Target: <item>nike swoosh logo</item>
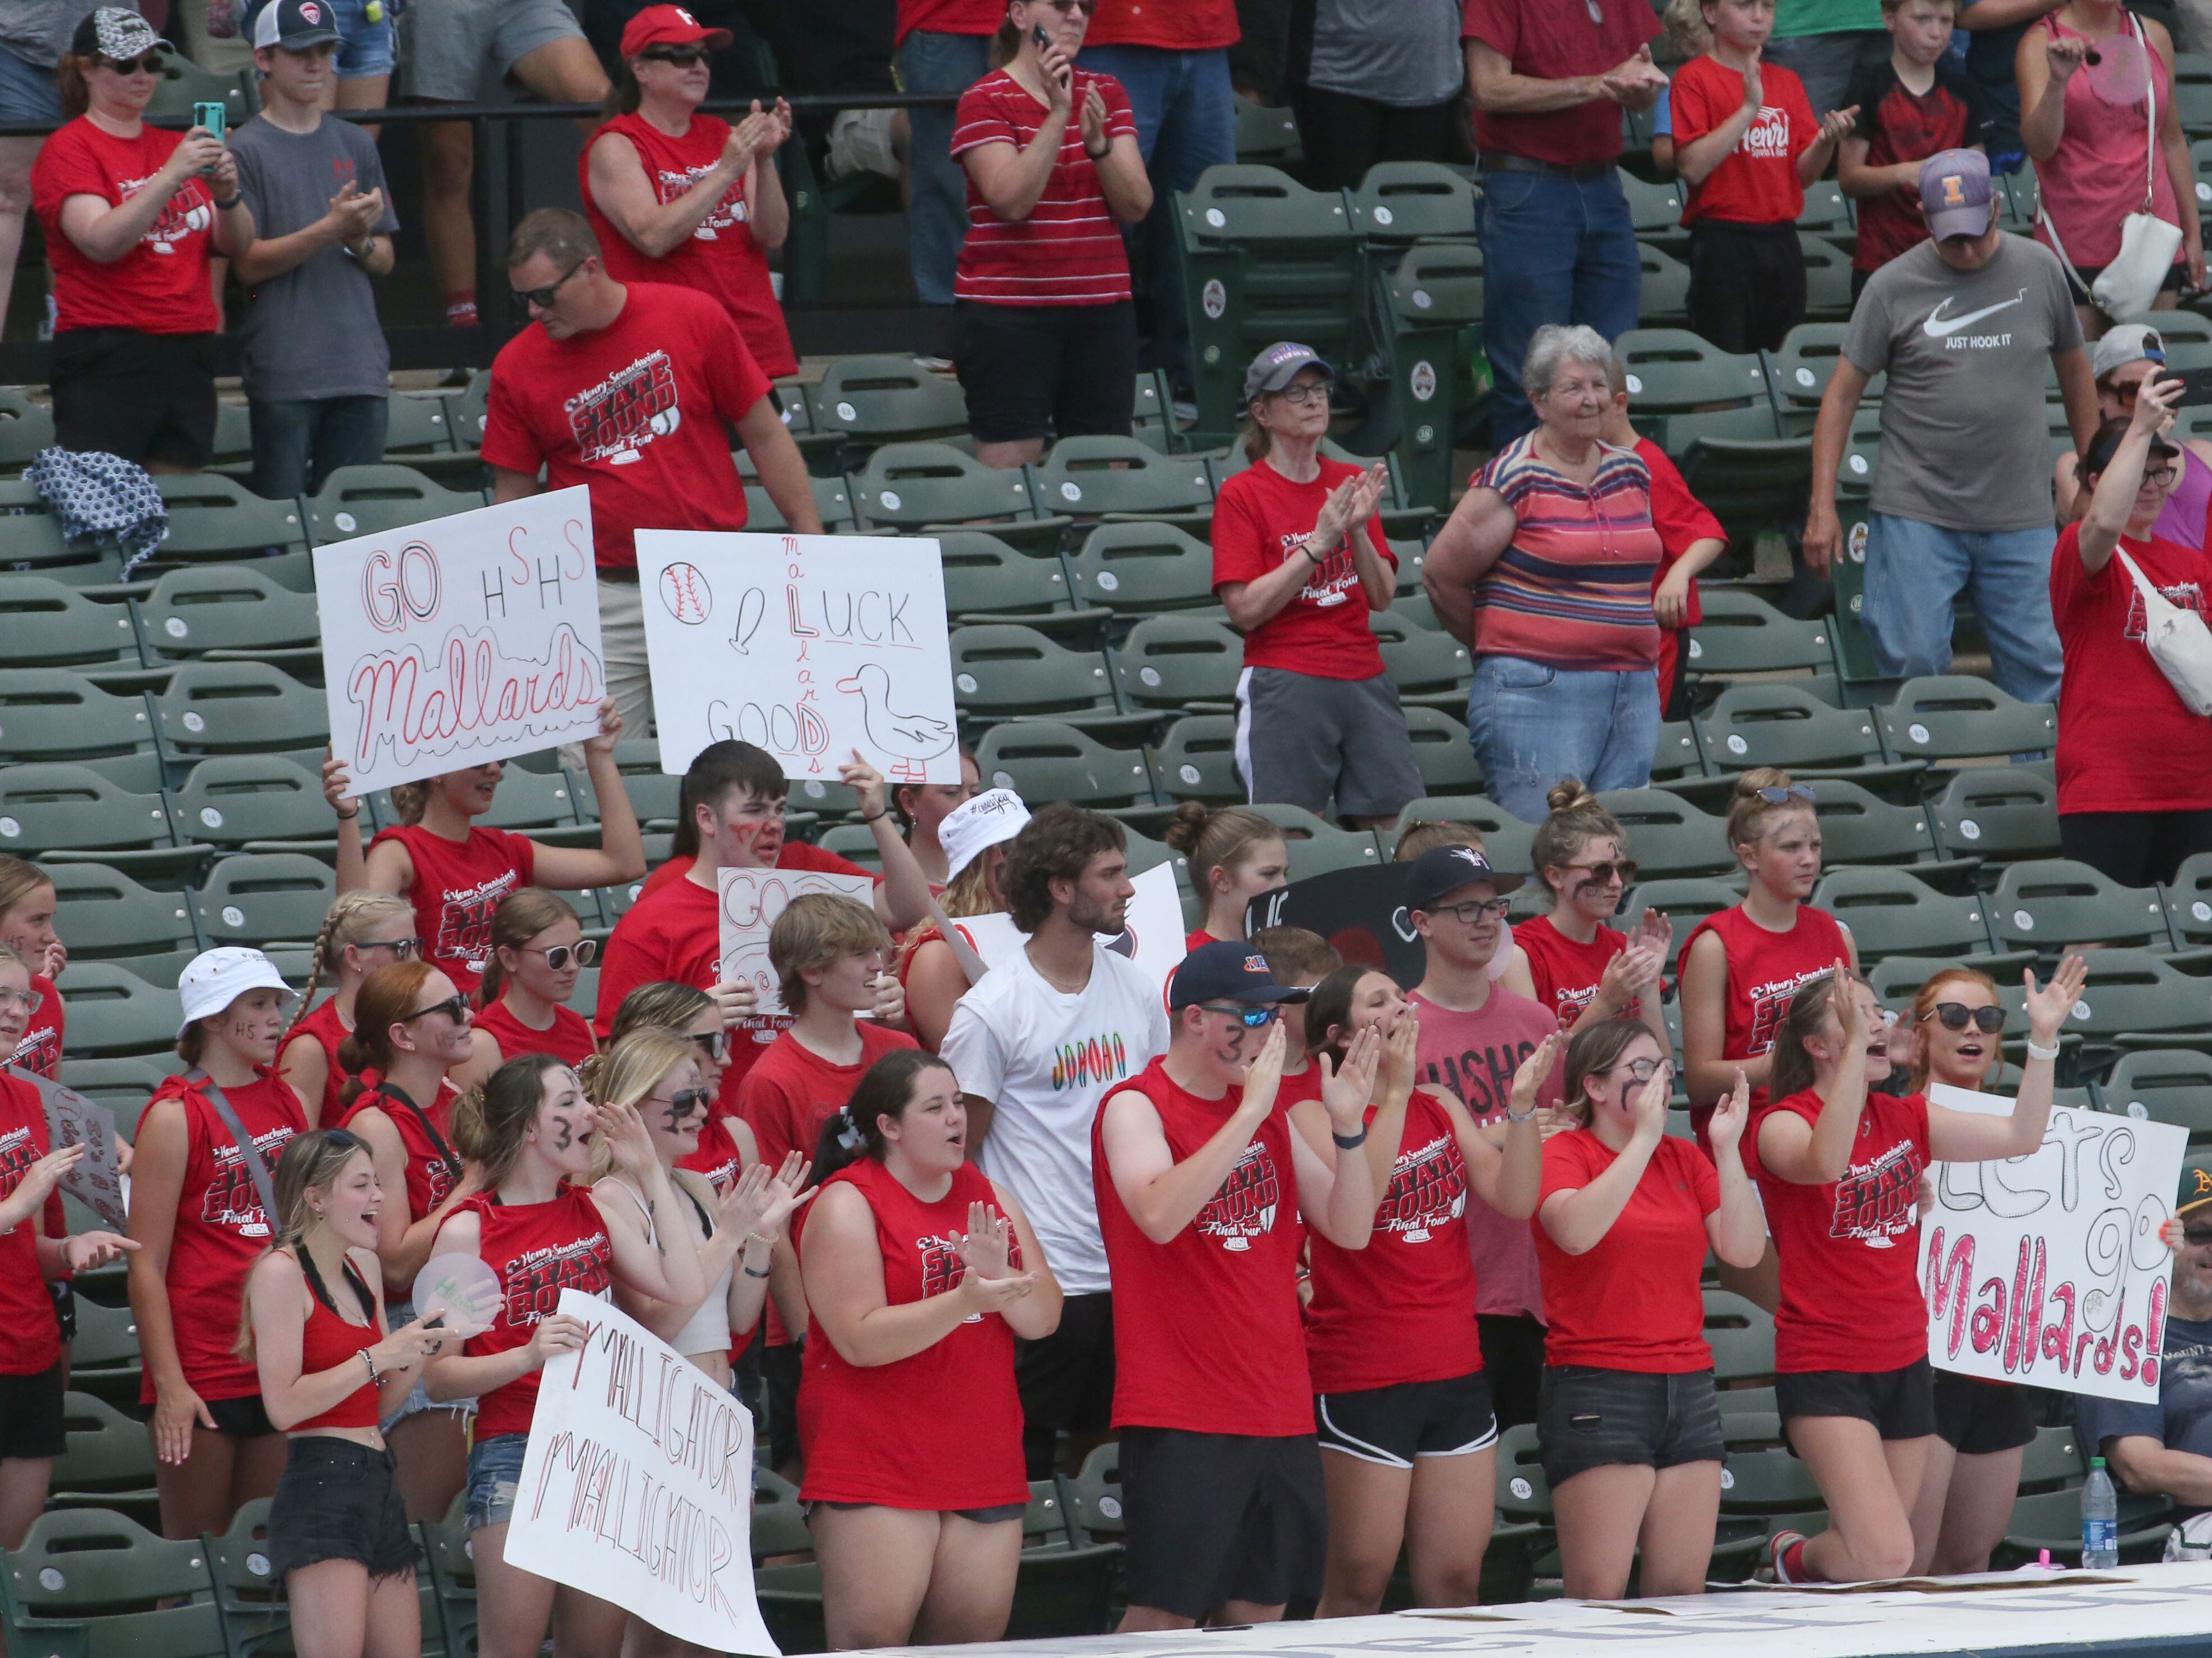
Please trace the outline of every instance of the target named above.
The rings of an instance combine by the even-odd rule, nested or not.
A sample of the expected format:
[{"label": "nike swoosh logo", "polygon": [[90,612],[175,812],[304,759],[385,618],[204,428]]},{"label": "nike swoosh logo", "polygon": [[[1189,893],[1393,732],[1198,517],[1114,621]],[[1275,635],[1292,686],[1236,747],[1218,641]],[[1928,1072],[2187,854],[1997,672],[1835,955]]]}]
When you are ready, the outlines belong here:
[{"label": "nike swoosh logo", "polygon": [[1933,311],[1923,324],[1923,332],[1930,337],[1942,338],[1956,332],[1996,313],[2023,303],[2027,291],[2024,287],[2014,299],[1992,305],[1957,318],[1946,318],[1944,313],[1952,301],[1948,296]]}]

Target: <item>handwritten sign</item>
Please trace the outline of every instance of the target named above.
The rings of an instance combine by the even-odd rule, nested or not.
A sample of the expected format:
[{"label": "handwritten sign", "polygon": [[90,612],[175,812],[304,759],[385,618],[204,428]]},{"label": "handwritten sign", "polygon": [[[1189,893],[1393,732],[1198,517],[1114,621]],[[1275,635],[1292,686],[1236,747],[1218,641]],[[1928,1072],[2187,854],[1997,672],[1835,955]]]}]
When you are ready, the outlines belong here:
[{"label": "handwritten sign", "polygon": [[775,754],[788,780],[832,780],[855,748],[892,783],[957,783],[960,773],[940,553],[934,539],[640,531],[635,538],[663,772],[680,774],[708,744],[734,738]]},{"label": "handwritten sign", "polygon": [[[2188,1136],[2181,1127],[2059,1107],[2052,1110],[2044,1141],[2033,1154],[1998,1162],[1936,1163],[1931,1170],[1936,1200],[1921,1221],[1923,1280],[1929,1309],[1931,1363],[1964,1375],[2144,1403],[2157,1401],[2170,1289],[2172,1256],[2158,1235],[2170,1212]],[[1932,1102],[1954,1109],[2010,1114],[2010,1100],[1938,1085],[1929,1090]]]},{"label": "handwritten sign", "polygon": [[319,548],[313,552],[333,748],[358,793],[532,753],[594,734],[606,690],[587,491],[580,486]]},{"label": "handwritten sign", "polygon": [[70,1088],[12,1065],[8,1073],[33,1086],[41,1094],[47,1117],[50,1146],[56,1151],[67,1145],[82,1144],[86,1154],[59,1181],[60,1188],[96,1214],[112,1229],[124,1230],[127,1224],[127,1191],[115,1157],[115,1123],[111,1112]]},{"label": "handwritten sign", "polygon": [[[1127,907],[1124,928],[1120,934],[1104,938],[1107,948],[1130,957],[1162,991],[1184,957],[1185,928],[1172,866],[1163,863],[1130,878],[1136,890]],[[1029,936],[1016,928],[1010,916],[1001,913],[950,920],[988,968],[997,964],[1024,946]]]},{"label": "handwritten sign", "polygon": [[611,1303],[572,1290],[562,1290],[557,1310],[588,1323],[592,1332],[582,1349],[557,1354],[544,1367],[504,1552],[507,1563],[609,1600],[670,1635],[714,1652],[777,1655],[760,1615],[752,1582],[750,1533],[753,1493],[753,1424],[743,1402]]},{"label": "handwritten sign", "polygon": [[755,1031],[776,1029],[789,1023],[789,1014],[781,998],[780,981],[769,957],[769,937],[775,922],[794,897],[825,892],[852,898],[872,908],[873,883],[869,878],[833,872],[721,867],[718,872],[721,960],[718,976],[721,981],[750,981],[757,996],[757,1013],[741,1023],[743,1028]]}]

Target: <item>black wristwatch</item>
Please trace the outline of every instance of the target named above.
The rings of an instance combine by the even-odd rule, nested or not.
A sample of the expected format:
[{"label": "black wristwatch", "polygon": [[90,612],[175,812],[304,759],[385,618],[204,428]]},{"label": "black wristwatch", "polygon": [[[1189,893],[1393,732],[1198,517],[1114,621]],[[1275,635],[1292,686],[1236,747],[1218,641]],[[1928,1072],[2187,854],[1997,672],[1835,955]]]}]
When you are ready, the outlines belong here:
[{"label": "black wristwatch", "polygon": [[1368,1136],[1366,1128],[1364,1127],[1355,1133],[1349,1136],[1335,1133],[1332,1128],[1332,1140],[1339,1149],[1347,1151],[1357,1149],[1363,1145]]}]

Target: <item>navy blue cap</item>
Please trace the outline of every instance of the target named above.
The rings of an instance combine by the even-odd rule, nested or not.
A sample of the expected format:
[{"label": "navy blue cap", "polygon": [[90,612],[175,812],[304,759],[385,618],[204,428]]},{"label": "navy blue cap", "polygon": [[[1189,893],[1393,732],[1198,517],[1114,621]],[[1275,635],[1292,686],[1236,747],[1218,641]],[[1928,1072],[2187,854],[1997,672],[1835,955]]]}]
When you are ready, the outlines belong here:
[{"label": "navy blue cap", "polygon": [[1405,902],[1410,910],[1433,911],[1448,895],[1475,882],[1490,883],[1498,896],[1508,894],[1525,884],[1526,877],[1500,873],[1494,869],[1483,852],[1462,843],[1433,847],[1413,862],[1405,892]]},{"label": "navy blue cap", "polygon": [[1249,943],[1216,940],[1187,955],[1169,983],[1169,1006],[1175,1010],[1210,1000],[1225,1000],[1257,1005],[1305,1001],[1310,993],[1305,989],[1283,987],[1275,981],[1265,957]]}]

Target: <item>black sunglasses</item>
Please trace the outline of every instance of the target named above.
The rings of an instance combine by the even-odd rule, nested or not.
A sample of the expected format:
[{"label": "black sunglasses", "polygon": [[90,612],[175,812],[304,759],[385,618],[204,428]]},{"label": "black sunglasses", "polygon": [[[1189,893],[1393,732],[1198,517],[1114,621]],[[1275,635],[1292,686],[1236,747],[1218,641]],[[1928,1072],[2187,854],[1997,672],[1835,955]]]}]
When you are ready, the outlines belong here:
[{"label": "black sunglasses", "polygon": [[157,76],[162,72],[163,60],[158,53],[149,52],[141,58],[122,60],[106,59],[103,60],[112,71],[120,75],[137,73]]},{"label": "black sunglasses", "polygon": [[1634,859],[1621,859],[1617,860],[1601,860],[1589,863],[1567,865],[1569,869],[1587,872],[1593,884],[1601,886],[1610,884],[1617,874],[1624,886],[1633,884],[1641,866]]},{"label": "black sunglasses", "polygon": [[697,1045],[704,1054],[719,1063],[726,1060],[729,1049],[729,1039],[727,1031],[724,1029],[705,1034],[695,1034],[689,1039]]},{"label": "black sunglasses", "polygon": [[522,947],[526,953],[537,953],[544,956],[547,969],[555,971],[563,970],[568,964],[572,957],[579,967],[588,967],[597,957],[597,941],[586,939],[574,945],[563,945],[541,948],[526,946]]},{"label": "black sunglasses", "polygon": [[1813,787],[1802,784],[1793,784],[1786,786],[1771,786],[1759,788],[1756,792],[1759,798],[1771,804],[1782,805],[1792,800],[1812,802],[1817,799]]},{"label": "black sunglasses", "polygon": [[453,996],[403,1017],[398,1023],[409,1023],[430,1015],[442,1012],[457,1023],[466,1023],[469,1017],[469,1005],[466,996],[458,993]]},{"label": "black sunglasses", "polygon": [[688,47],[671,46],[649,48],[640,54],[645,60],[668,64],[681,67],[690,67],[709,62],[710,53],[704,47]]},{"label": "black sunglasses", "polygon": [[579,260],[550,285],[532,289],[514,289],[515,297],[527,305],[533,305],[541,309],[550,309],[560,288],[580,269],[584,260]]},{"label": "black sunglasses", "polygon": [[1964,1004],[1944,1002],[1935,1005],[1927,1017],[1938,1018],[1946,1029],[1962,1032],[1971,1021],[1982,1034],[1993,1035],[2002,1029],[2007,1016],[2002,1007],[1988,1006],[1969,1009]]},{"label": "black sunglasses", "polygon": [[703,1111],[713,1098],[713,1091],[701,1086],[679,1090],[671,1096],[652,1096],[654,1102],[667,1104],[671,1108],[672,1121],[680,1122],[696,1110]]},{"label": "black sunglasses", "polygon": [[2212,1226],[2185,1227],[2183,1236],[2185,1242],[2192,1246],[2202,1246],[2212,1243]]},{"label": "black sunglasses", "polygon": [[374,941],[356,944],[354,948],[364,951],[382,949],[391,949],[398,959],[403,962],[420,955],[424,942],[418,936],[387,941]]}]

